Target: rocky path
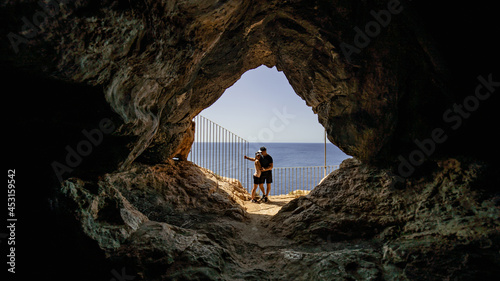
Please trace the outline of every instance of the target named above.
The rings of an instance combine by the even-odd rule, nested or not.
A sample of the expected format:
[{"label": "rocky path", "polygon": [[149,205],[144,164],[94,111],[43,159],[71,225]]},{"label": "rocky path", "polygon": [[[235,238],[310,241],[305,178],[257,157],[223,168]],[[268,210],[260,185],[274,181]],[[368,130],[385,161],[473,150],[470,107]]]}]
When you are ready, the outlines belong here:
[{"label": "rocky path", "polygon": [[292,200],[296,198],[296,196],[282,195],[278,196],[269,196],[269,202],[265,203],[253,203],[250,201],[245,201],[243,205],[247,210],[248,213],[257,215],[266,216],[272,216],[276,214],[282,207]]},{"label": "rocky path", "polygon": [[278,237],[270,232],[266,225],[267,221],[273,216],[286,204],[297,197],[293,196],[270,196],[269,202],[265,203],[253,203],[250,201],[245,201],[243,207],[246,208],[250,219],[248,223],[242,231],[242,239],[246,242],[257,245],[262,248],[267,247],[280,247],[285,246],[289,243],[281,237]]},{"label": "rocky path", "polygon": [[359,243],[359,241],[345,242],[328,242],[314,246],[297,243],[277,233],[272,232],[268,225],[269,220],[285,205],[297,196],[273,196],[268,203],[257,204],[244,200],[243,205],[246,209],[249,219],[244,222],[236,222],[230,223],[237,229],[238,236],[232,242],[236,250],[237,267],[227,268],[225,279],[230,280],[373,280],[381,276],[375,261],[379,256],[376,249],[369,243]]},{"label": "rocky path", "polygon": [[233,240],[238,267],[229,270],[227,279],[236,280],[262,280],[262,278],[270,280],[279,280],[278,272],[275,269],[276,265],[276,261],[281,259],[282,251],[289,248],[292,242],[284,237],[272,233],[267,226],[268,222],[282,207],[292,200],[296,198],[295,196],[272,196],[268,203],[253,203],[250,201],[242,201],[242,206],[246,209],[248,219],[243,222],[239,222],[232,220],[228,222],[237,230],[238,236]]}]

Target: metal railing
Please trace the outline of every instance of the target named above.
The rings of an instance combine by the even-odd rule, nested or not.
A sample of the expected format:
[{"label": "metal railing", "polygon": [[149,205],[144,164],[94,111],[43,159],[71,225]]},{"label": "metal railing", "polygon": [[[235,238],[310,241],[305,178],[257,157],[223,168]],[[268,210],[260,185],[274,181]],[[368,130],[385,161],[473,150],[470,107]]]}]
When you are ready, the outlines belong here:
[{"label": "metal railing", "polygon": [[[286,195],[298,190],[310,191],[316,186],[317,186],[324,177],[333,171],[339,168],[339,165],[332,165],[328,166],[319,166],[297,167],[273,167],[273,180],[270,195]],[[253,174],[253,169],[249,168],[249,172]]]},{"label": "metal railing", "polygon": [[[253,162],[248,161],[243,158],[244,155],[249,155],[250,146],[249,142],[214,122],[198,114],[193,120],[195,123],[195,138],[188,159],[194,163],[213,172],[216,176],[225,178],[235,182],[239,180],[245,189],[251,192],[253,185],[253,178],[254,168]],[[328,166],[290,167],[273,167],[273,181],[270,195],[278,195],[287,194],[298,190],[311,191],[327,175],[339,167],[338,165],[332,165]]]},{"label": "metal railing", "polygon": [[195,123],[195,139],[188,157],[188,160],[200,166],[212,171],[217,176],[224,177],[234,181],[239,180],[243,186],[249,186],[250,181],[250,177],[247,172],[249,163],[242,156],[247,155],[250,147],[249,142],[214,122],[198,114],[193,120]]}]

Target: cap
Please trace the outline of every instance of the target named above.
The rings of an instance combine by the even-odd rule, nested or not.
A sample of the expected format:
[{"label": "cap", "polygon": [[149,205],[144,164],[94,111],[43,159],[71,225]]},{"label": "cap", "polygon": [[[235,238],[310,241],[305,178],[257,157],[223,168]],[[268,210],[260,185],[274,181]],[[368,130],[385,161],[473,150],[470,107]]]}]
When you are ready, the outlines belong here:
[{"label": "cap", "polygon": [[260,147],[259,151],[257,152],[262,152],[267,150],[266,147]]}]

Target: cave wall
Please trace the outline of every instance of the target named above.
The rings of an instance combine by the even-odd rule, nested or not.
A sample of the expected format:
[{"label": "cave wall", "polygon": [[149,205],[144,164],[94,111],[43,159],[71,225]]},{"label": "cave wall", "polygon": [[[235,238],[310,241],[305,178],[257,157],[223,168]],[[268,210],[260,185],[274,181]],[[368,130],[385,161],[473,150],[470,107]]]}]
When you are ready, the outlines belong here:
[{"label": "cave wall", "polygon": [[[442,114],[451,103],[461,97],[451,90],[450,71],[433,41],[437,37],[429,36],[422,27],[419,6],[397,1],[213,1],[186,2],[164,1],[77,1],[48,7],[46,21],[38,12],[43,10],[35,1],[7,2],[1,5],[4,12],[2,35],[9,39],[2,43],[2,60],[6,68],[11,67],[52,79],[101,88],[104,96],[112,111],[122,118],[115,135],[122,137],[126,153],[118,157],[122,169],[139,157],[140,161],[156,163],[177,155],[191,128],[191,119],[214,102],[246,71],[261,65],[276,66],[284,72],[295,91],[318,116],[318,120],[327,130],[329,140],[348,154],[367,162],[384,162],[397,160],[398,154],[414,148],[413,139],[427,137],[442,119]],[[374,28],[366,46],[355,45],[363,40],[357,32],[376,20],[373,13],[387,13],[392,14],[378,33]],[[359,49],[352,52],[346,44]]]},{"label": "cave wall", "polygon": [[[95,241],[82,231],[82,223],[74,218],[82,210],[59,194],[60,182],[51,164],[58,162],[69,167],[60,177],[74,177],[85,183],[81,198],[120,199],[97,185],[108,172],[121,178],[123,170],[139,181],[148,173],[130,174],[131,162],[159,163],[170,157],[187,155],[192,130],[191,118],[213,103],[246,71],[261,65],[276,66],[285,73],[295,91],[318,116],[318,120],[328,131],[328,138],[345,152],[363,161],[380,164],[393,161],[415,149],[414,139],[427,139],[435,128],[445,128],[449,138],[430,156],[436,158],[459,154],[489,160],[494,166],[499,155],[494,136],[499,99],[495,93],[454,130],[443,121],[442,114],[453,102],[460,103],[476,90],[479,75],[499,80],[497,61],[495,11],[487,1],[477,1],[470,5],[426,3],[422,1],[401,2],[405,7],[367,46],[347,60],[342,51],[342,43],[354,44],[357,26],[362,29],[374,18],[369,12],[385,9],[390,1],[201,1],[60,1],[57,7],[42,8],[35,0],[0,1],[0,78],[5,89],[7,160],[19,173],[16,195],[19,200],[18,215],[23,222],[17,226],[18,246],[20,265],[32,259],[29,270],[33,272],[51,272],[53,279],[111,280],[123,267],[123,256],[111,262]],[[347,231],[360,223],[364,224],[348,238],[365,238],[370,236],[419,235],[415,223],[435,227],[433,216],[446,219],[456,206],[442,201],[439,196],[466,190],[472,204],[450,222],[459,221],[461,214],[475,226],[482,220],[473,221],[468,211],[498,195],[497,167],[484,181],[491,182],[486,193],[476,193],[476,185],[460,190],[460,178],[448,189],[431,189],[446,187],[436,178],[435,185],[424,164],[409,183],[397,181],[395,193],[412,195],[425,182],[429,188],[432,207],[423,193],[408,210],[422,206],[423,219],[403,221],[413,233],[404,233],[390,224],[368,223],[363,219],[344,222],[340,214],[328,213],[328,221],[315,220],[317,238],[328,239],[328,224],[339,222]],[[418,259],[401,263],[400,240],[388,245],[384,266],[403,265],[415,276],[428,270],[428,260],[437,260],[433,267],[437,272],[445,265],[466,261],[461,280],[498,274],[487,271],[498,264],[498,234],[492,234],[494,245],[483,252],[482,238],[463,248],[437,251],[439,259],[434,259],[434,249],[402,244],[401,249],[417,250]],[[358,163],[343,186],[350,196],[373,203],[383,215],[388,201],[397,197],[373,191],[388,179],[394,180],[391,171]],[[81,132],[96,130],[103,119],[109,119],[115,127],[91,153],[70,168],[67,149],[76,149],[87,137]],[[283,210],[279,217],[285,219],[310,214],[316,205],[307,205],[307,199],[300,199]],[[327,198],[326,207],[346,200],[335,196],[339,185],[326,183],[314,193]],[[130,185],[130,195],[144,212],[151,201],[137,195],[151,187],[146,180],[140,187]],[[347,213],[370,214],[373,206],[354,203],[341,207]],[[310,254],[302,262],[312,272],[321,272],[309,262],[324,265],[324,254]],[[361,267],[370,268],[374,258],[384,254],[373,248]],[[308,274],[289,260],[290,278],[296,273]],[[352,271],[351,253],[346,252],[341,264]],[[292,229],[304,237],[310,237],[299,221]],[[182,177],[189,182],[191,176],[175,171],[165,177]],[[328,254],[328,261],[339,262],[337,252]],[[308,206],[292,214],[294,204]],[[272,259],[283,260],[283,253],[275,253]],[[147,224],[143,227],[150,232],[158,231]],[[397,211],[397,206],[390,205],[387,211]],[[455,246],[452,235],[448,245]]]}]

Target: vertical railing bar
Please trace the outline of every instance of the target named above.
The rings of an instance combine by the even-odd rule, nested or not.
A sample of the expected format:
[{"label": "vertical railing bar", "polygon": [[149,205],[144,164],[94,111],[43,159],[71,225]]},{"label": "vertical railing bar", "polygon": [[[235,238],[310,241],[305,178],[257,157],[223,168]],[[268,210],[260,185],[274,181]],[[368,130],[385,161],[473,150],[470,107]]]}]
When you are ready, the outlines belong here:
[{"label": "vertical railing bar", "polygon": [[316,181],[316,169],[317,171],[316,167],[312,169],[315,171],[313,172],[314,176],[313,183],[316,187],[317,182]]},{"label": "vertical railing bar", "polygon": [[210,142],[210,120],[207,119],[206,130],[206,150],[207,154],[206,159],[206,169],[207,167],[210,171],[211,170],[210,163],[210,145],[209,140]]},{"label": "vertical railing bar", "polygon": [[313,184],[316,185],[316,168],[313,168]]},{"label": "vertical railing bar", "polygon": [[237,159],[238,163],[238,177],[242,182],[242,164],[241,160],[242,150],[241,148],[242,142],[240,137],[238,137],[238,155],[236,159]]},{"label": "vertical railing bar", "polygon": [[[247,178],[248,186],[250,187],[252,184],[252,178],[251,173],[247,173]],[[249,156],[250,154],[250,142],[248,142],[247,145],[247,150],[246,152]],[[246,162],[247,167],[252,163]]]},{"label": "vertical railing bar", "polygon": [[210,124],[209,133],[209,146],[210,156],[209,160],[210,170],[213,171],[214,171],[213,165],[214,163],[214,157],[213,152],[214,154],[213,144],[212,133],[213,127],[213,123],[210,119],[209,124]]},{"label": "vertical railing bar", "polygon": [[306,188],[304,186],[305,181],[304,178],[305,178],[304,175],[304,167],[302,167],[301,170],[302,180],[301,178],[302,185],[301,189],[306,190]]},{"label": "vertical railing bar", "polygon": [[205,131],[205,119],[203,118],[201,118],[201,128],[202,132],[200,144],[200,166],[205,167],[204,162],[205,157],[204,153],[205,153],[204,149]]},{"label": "vertical railing bar", "polygon": [[298,168],[295,168],[295,187],[294,191],[298,189],[298,171],[297,173]]},{"label": "vertical railing bar", "polygon": [[291,183],[290,177],[291,175],[290,170],[291,169],[287,168],[288,180],[287,190],[285,191],[287,195],[289,192],[289,191]]},{"label": "vertical railing bar", "polygon": [[299,175],[300,173],[299,180],[300,184],[299,185],[298,190],[302,190],[303,188],[303,179],[302,177],[303,173],[303,169],[301,166],[299,169]]},{"label": "vertical railing bar", "polygon": [[316,185],[318,184],[320,180],[321,168],[320,167],[316,168],[317,170],[317,176],[315,184]]},{"label": "vertical railing bar", "polygon": [[228,163],[228,144],[227,146],[228,140],[228,133],[226,130],[225,137],[225,149],[226,153],[225,160],[225,174],[227,178],[228,176],[228,172],[227,172],[229,164]]},{"label": "vertical railing bar", "polygon": [[200,118],[200,145],[199,149],[200,153],[200,160],[198,164],[201,167],[203,167],[203,141],[205,137],[205,131],[203,127],[203,118]]},{"label": "vertical railing bar", "polygon": [[213,152],[212,154],[214,159],[213,160],[213,170],[216,175],[220,176],[220,173],[218,169],[219,156],[219,152],[217,148],[218,141],[217,132],[219,125],[216,123],[212,121],[213,125],[212,132],[212,146]]},{"label": "vertical railing bar", "polygon": [[234,156],[234,136],[231,132],[230,135],[230,147],[231,151],[230,160],[230,176],[232,180],[234,177],[234,169],[233,171],[234,163],[233,164]]},{"label": "vertical railing bar", "polygon": [[233,155],[234,161],[234,175],[235,183],[238,177],[238,168],[236,154],[237,156],[237,135],[234,135],[234,157]]},{"label": "vertical railing bar", "polygon": [[213,126],[213,123],[210,119],[208,122],[208,162],[209,170],[213,172],[214,171],[213,166],[213,155],[212,142],[211,135],[212,135],[211,131]]},{"label": "vertical railing bar", "polygon": [[200,167],[201,165],[200,161],[201,157],[201,151],[200,147],[201,139],[201,126],[202,126],[200,118],[198,118],[197,122],[198,132],[198,136],[197,153],[197,157],[196,162]]},{"label": "vertical railing bar", "polygon": [[233,166],[232,164],[233,182],[234,182],[235,177],[236,179],[235,170],[235,153],[236,155],[235,150],[236,143],[235,139],[235,135],[233,134],[232,133],[233,142],[232,140],[233,146],[233,156],[232,160]]},{"label": "vertical railing bar", "polygon": [[280,169],[280,181],[279,190],[280,194],[283,194],[282,186],[283,186],[282,178],[283,172],[282,174],[282,169]]},{"label": "vertical railing bar", "polygon": [[208,147],[209,135],[208,130],[209,124],[209,120],[205,118],[205,127],[204,129],[206,133],[204,145],[205,157],[205,167],[209,168],[209,151]]},{"label": "vertical railing bar", "polygon": [[307,190],[311,190],[311,183],[309,181],[309,168],[308,166],[306,171],[307,177]]},{"label": "vertical railing bar", "polygon": [[217,148],[218,143],[217,134],[217,130],[219,126],[218,124],[214,123],[215,125],[213,131],[214,136],[213,137],[214,143],[213,148],[214,146],[214,153],[215,159],[214,164],[214,168],[216,172],[216,174],[220,176],[220,174],[218,168],[219,156],[219,152]]},{"label": "vertical railing bar", "polygon": [[194,120],[193,120],[195,123],[195,139],[193,145],[194,151],[192,148],[193,157],[192,162],[195,163],[197,162],[196,156],[197,152],[197,148],[196,147],[198,144],[197,139],[198,141],[198,131],[197,131],[199,126],[198,121],[198,116],[195,116]]},{"label": "vertical railing bar", "polygon": [[208,151],[207,147],[208,133],[207,129],[208,127],[208,122],[206,118],[205,120],[204,129],[205,133],[204,148],[203,147],[204,155],[204,167],[208,168],[208,162],[207,164],[208,156]]},{"label": "vertical railing bar", "polygon": [[222,152],[221,147],[221,138],[220,134],[221,130],[221,126],[218,126],[217,131],[217,144],[218,150],[219,160],[217,164],[218,173],[221,177],[221,163],[223,160]]},{"label": "vertical railing bar", "polygon": [[213,138],[213,145],[212,143],[214,159],[213,165],[214,169],[215,170],[217,175],[220,175],[218,174],[217,165],[218,155],[216,137],[216,129],[218,126],[215,122],[213,128],[212,132],[213,134],[212,140]]},{"label": "vertical railing bar", "polygon": [[201,166],[200,159],[201,159],[200,152],[201,134],[201,122],[199,117],[197,123],[198,131],[198,135],[197,152],[197,156],[196,163]]},{"label": "vertical railing bar", "polygon": [[191,146],[190,154],[189,152],[188,159],[186,160],[191,161],[192,161],[192,152],[193,150]]},{"label": "vertical railing bar", "polygon": [[213,170],[211,171],[216,171],[217,169],[215,167],[216,159],[217,161],[215,154],[215,124],[212,120],[212,137],[211,135],[212,141],[212,146],[211,144],[212,150],[213,159],[212,164]]},{"label": "vertical railing bar", "polygon": [[235,137],[235,158],[234,156],[235,163],[235,183],[237,179],[239,179],[239,170],[240,165],[239,164],[239,160],[237,156],[238,154],[239,156],[239,138],[236,134]]},{"label": "vertical railing bar", "polygon": [[302,181],[301,177],[302,173],[302,167],[299,167],[298,170],[297,174],[298,178],[297,190],[301,190],[302,188]]},{"label": "vertical railing bar", "polygon": [[201,146],[202,132],[201,128],[202,126],[201,122],[201,118],[199,118],[198,123],[198,136],[197,153],[197,163],[200,167],[201,165]]},{"label": "vertical railing bar", "polygon": [[236,173],[235,180],[236,178],[236,180],[240,178],[240,165],[238,157],[236,157],[236,155],[239,155],[239,136],[235,135],[236,143],[235,142],[236,147],[235,151],[236,151],[235,155]]},{"label": "vertical railing bar", "polygon": [[230,151],[229,160],[229,177],[232,178],[233,178],[232,173],[232,166],[233,168],[232,162],[233,158],[232,160],[233,154],[232,154],[233,138],[232,140],[233,136],[232,133],[229,133],[229,147]]},{"label": "vertical railing bar", "polygon": [[226,137],[227,131],[224,130],[222,133],[222,143],[223,149],[222,147],[223,155],[223,163],[222,171],[224,178],[226,175],[227,159],[226,143],[227,139]]},{"label": "vertical railing bar", "polygon": [[198,124],[197,120],[197,116],[196,115],[193,121],[195,122],[195,139],[193,144],[193,148],[191,152],[193,153],[192,163],[196,163],[196,159],[197,147],[196,149],[197,144],[198,132],[197,132],[199,124]]},{"label": "vertical railing bar", "polygon": [[306,173],[306,190],[309,190],[309,167],[305,167]]},{"label": "vertical railing bar", "polygon": [[233,139],[233,135],[230,131],[229,135],[230,137],[230,162],[229,160],[230,165],[229,169],[229,173],[231,180],[233,177],[233,147],[234,143]]},{"label": "vertical railing bar", "polygon": [[283,194],[283,170],[280,169],[279,172],[280,170],[280,185],[279,190],[280,194]]},{"label": "vertical railing bar", "polygon": [[302,176],[303,172],[304,169],[301,166],[299,169],[299,175],[300,173],[299,180],[300,184],[298,188],[299,189],[301,190],[304,189],[304,181]]},{"label": "vertical railing bar", "polygon": [[239,156],[240,158],[242,170],[241,175],[241,180],[243,185],[245,175],[244,174],[244,169],[243,171],[244,165],[244,160],[243,155],[245,155],[244,150],[244,144],[245,142],[243,138],[241,138],[241,152]]},{"label": "vertical railing bar", "polygon": [[213,153],[214,157],[214,161],[213,166],[214,166],[214,170],[213,170],[216,175],[219,175],[218,171],[217,162],[218,164],[218,159],[217,140],[217,133],[218,123],[217,125],[214,121],[214,126],[212,130],[213,137],[212,135],[213,143],[213,148],[214,152]]}]

